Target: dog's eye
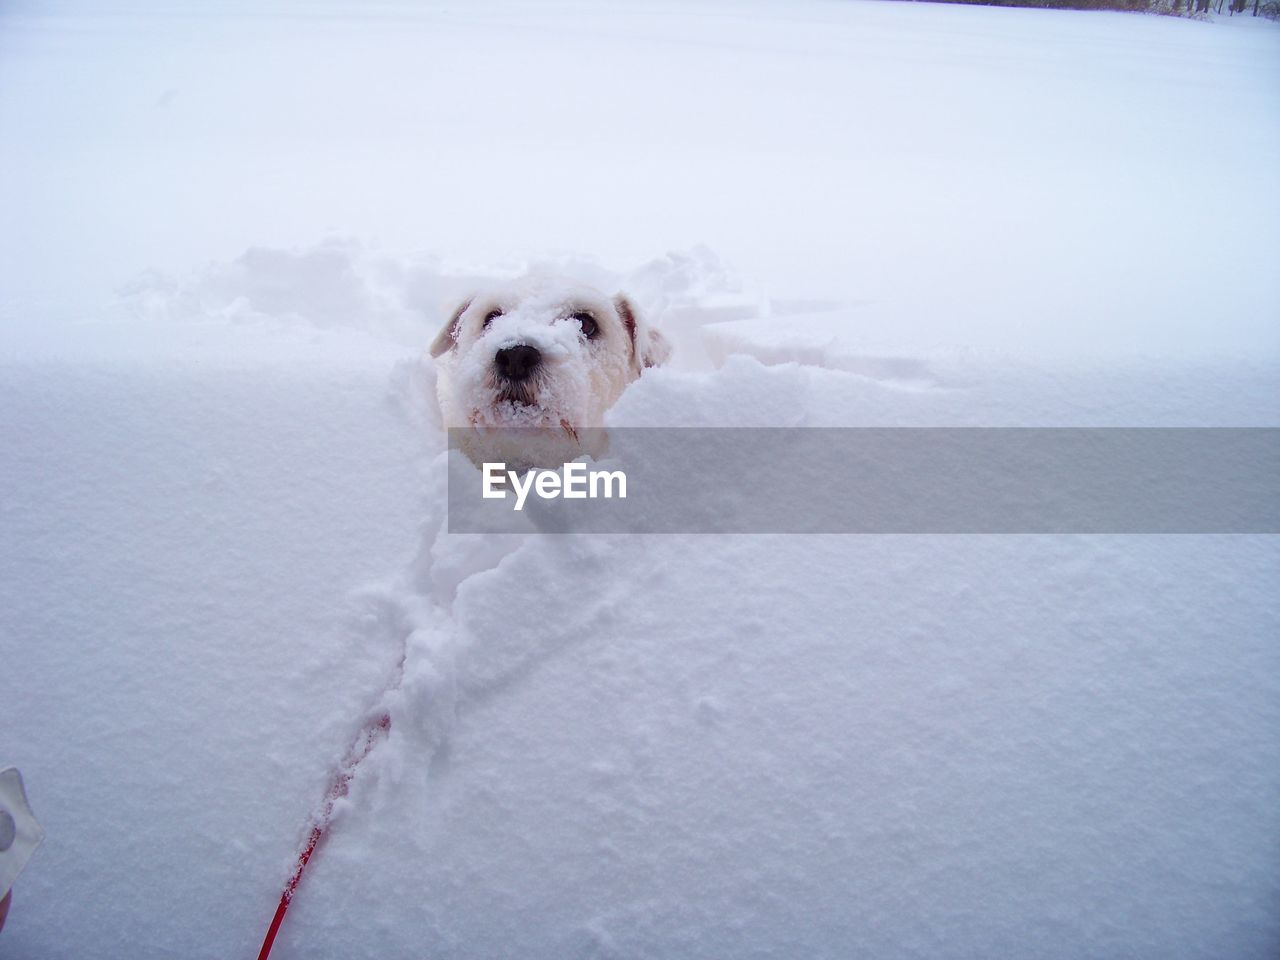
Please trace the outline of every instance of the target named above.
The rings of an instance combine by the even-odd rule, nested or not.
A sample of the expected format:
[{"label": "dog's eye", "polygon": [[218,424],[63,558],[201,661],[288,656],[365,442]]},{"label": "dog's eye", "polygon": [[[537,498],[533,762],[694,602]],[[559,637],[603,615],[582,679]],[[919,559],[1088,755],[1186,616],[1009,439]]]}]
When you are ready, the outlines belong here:
[{"label": "dog's eye", "polygon": [[493,320],[503,314],[502,310],[498,309],[493,309],[485,317],[483,323],[483,327],[488,328]]},{"label": "dog's eye", "polygon": [[596,335],[598,331],[598,326],[596,320],[590,313],[584,312],[578,312],[571,315],[569,319],[578,321],[580,325],[583,336],[589,339],[593,339]]}]

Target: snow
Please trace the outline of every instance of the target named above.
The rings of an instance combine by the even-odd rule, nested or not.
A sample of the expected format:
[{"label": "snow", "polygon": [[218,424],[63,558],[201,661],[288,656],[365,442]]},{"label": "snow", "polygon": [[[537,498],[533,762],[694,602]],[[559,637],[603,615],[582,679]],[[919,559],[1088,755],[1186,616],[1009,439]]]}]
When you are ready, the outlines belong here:
[{"label": "snow", "polygon": [[370,718],[390,713],[390,735],[364,761],[287,914],[273,957],[1273,956],[1280,940],[1280,550],[1273,536],[463,536],[444,530],[445,460],[424,350],[455,300],[477,283],[553,268],[607,291],[624,288],[677,344],[672,365],[648,371],[609,414],[612,426],[1280,426],[1280,184],[1280,31],[1271,23],[910,4],[713,2],[675,5],[229,5],[164,11],[159,5],[6,4],[0,22],[0,578],[0,765],[18,765],[47,838],[16,885],[0,958],[253,957],[342,751]]}]

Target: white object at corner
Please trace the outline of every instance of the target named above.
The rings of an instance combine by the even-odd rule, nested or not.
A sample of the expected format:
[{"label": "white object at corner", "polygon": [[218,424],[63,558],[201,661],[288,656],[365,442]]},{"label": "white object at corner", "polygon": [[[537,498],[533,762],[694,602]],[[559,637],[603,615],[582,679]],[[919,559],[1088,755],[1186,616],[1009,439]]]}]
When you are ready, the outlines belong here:
[{"label": "white object at corner", "polygon": [[32,813],[25,792],[22,777],[16,768],[10,767],[0,771],[0,899],[8,893],[34,851],[39,847],[45,836],[45,832]]}]

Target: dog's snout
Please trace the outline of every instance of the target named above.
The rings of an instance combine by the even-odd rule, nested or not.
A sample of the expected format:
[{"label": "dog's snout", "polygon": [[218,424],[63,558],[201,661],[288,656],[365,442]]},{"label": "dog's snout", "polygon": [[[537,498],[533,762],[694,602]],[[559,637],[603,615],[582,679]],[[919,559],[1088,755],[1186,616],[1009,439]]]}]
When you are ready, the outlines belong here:
[{"label": "dog's snout", "polygon": [[498,372],[507,379],[513,381],[519,381],[528,378],[541,361],[541,353],[537,348],[524,344],[520,344],[499,350],[495,356],[495,364]]}]

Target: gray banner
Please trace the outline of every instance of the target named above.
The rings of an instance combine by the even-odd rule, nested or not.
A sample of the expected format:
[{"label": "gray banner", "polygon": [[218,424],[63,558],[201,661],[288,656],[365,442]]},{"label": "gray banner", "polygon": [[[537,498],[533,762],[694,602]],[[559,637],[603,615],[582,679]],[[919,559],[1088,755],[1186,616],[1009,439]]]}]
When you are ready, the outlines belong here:
[{"label": "gray banner", "polygon": [[[582,434],[583,447],[606,452],[570,468],[567,491],[564,466],[548,478],[492,465],[483,472],[457,448],[466,446],[464,431],[450,431],[448,524],[450,532],[645,533],[1280,533],[1280,428],[621,428]],[[521,448],[539,449],[564,438],[558,431],[507,431],[493,449],[518,461]],[[622,497],[618,471],[626,477]]]}]

